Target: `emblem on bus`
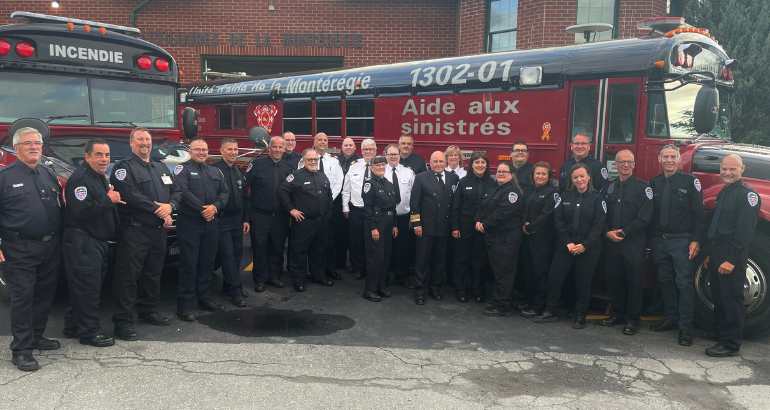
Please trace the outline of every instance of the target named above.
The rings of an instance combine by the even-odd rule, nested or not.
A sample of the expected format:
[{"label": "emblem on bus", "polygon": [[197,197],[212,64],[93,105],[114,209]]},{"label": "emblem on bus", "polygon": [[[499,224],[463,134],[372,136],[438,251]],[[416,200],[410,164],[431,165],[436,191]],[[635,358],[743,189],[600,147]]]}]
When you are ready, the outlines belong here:
[{"label": "emblem on bus", "polygon": [[258,105],[255,109],[254,113],[258,120],[258,125],[265,129],[269,132],[271,132],[274,118],[278,111],[274,105]]},{"label": "emblem on bus", "polygon": [[545,122],[542,127],[543,131],[543,136],[542,134],[541,140],[547,141],[551,140],[550,139],[549,133],[551,129],[551,125],[549,122]]}]

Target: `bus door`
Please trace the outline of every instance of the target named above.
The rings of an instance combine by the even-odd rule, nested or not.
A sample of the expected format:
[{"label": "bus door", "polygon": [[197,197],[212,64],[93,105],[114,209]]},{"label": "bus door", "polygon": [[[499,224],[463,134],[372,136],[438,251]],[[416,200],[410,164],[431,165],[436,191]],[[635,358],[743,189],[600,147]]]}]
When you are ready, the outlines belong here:
[{"label": "bus door", "polygon": [[597,138],[600,142],[598,150],[599,154],[598,159],[604,163],[609,173],[609,180],[617,178],[618,172],[614,166],[615,156],[621,150],[629,150],[637,156],[636,146],[638,139],[638,135],[643,135],[638,132],[639,125],[644,123],[639,121],[639,101],[642,90],[642,83],[641,78],[614,78],[606,80],[604,119]]},{"label": "bus door", "polygon": [[597,154],[600,144],[597,144],[596,131],[601,126],[602,100],[603,93],[600,92],[603,88],[605,80],[583,80],[579,81],[572,81],[570,85],[570,130],[565,142],[566,146],[566,151],[564,159],[565,162],[574,157],[571,150],[571,137],[578,133],[582,133],[589,136],[590,146],[590,152],[598,158]]}]

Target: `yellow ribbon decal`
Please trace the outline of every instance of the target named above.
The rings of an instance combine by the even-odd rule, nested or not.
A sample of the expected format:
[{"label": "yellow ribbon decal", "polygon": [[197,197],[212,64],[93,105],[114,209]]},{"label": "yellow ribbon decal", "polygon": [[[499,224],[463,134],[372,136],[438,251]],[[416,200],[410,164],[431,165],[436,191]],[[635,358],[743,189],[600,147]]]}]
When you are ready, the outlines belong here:
[{"label": "yellow ribbon decal", "polygon": [[541,140],[547,141],[551,139],[550,138],[549,133],[551,129],[551,125],[549,122],[545,122],[542,127],[543,131],[543,136],[542,134]]}]

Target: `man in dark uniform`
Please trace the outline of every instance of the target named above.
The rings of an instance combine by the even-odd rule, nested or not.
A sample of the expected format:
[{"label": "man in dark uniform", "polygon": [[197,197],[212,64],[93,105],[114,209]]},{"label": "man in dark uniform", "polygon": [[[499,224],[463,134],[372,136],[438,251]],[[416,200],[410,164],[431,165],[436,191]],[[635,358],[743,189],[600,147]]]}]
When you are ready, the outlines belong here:
[{"label": "man in dark uniform", "polygon": [[177,218],[177,230],[180,247],[180,258],[178,279],[177,316],[184,321],[195,321],[195,316],[190,309],[197,294],[199,309],[217,312],[225,311],[224,306],[212,301],[210,289],[217,250],[220,219],[217,214],[224,209],[229,197],[229,191],[222,172],[218,168],[207,165],[208,147],[204,139],[197,138],[190,143],[190,150],[192,159],[174,170],[182,195],[182,201]]},{"label": "man in dark uniform", "polygon": [[102,332],[99,319],[101,286],[107,271],[109,240],[115,237],[119,224],[119,218],[115,204],[125,204],[120,198],[120,193],[108,185],[105,175],[110,164],[110,148],[106,141],[99,139],[93,139],[86,144],[83,164],[73,172],[66,185],[65,198],[68,205],[65,210],[66,228],[64,232],[63,257],[69,288],[70,304],[65,313],[63,334],[68,337],[79,337],[81,344],[99,347],[113,346],[115,342],[113,338],[106,335]]},{"label": "man in dark uniform", "polygon": [[274,137],[270,139],[269,150],[269,156],[256,159],[249,165],[246,176],[247,185],[251,192],[250,201],[251,211],[249,217],[251,228],[251,240],[253,255],[252,277],[256,285],[255,291],[264,292],[266,284],[281,289],[285,284],[280,280],[282,268],[283,253],[289,220],[286,210],[282,207],[278,193],[279,186],[295,169],[282,159],[284,148],[284,142],[282,137]]},{"label": "man in dark uniform", "polygon": [[248,215],[245,211],[248,201],[248,189],[244,173],[235,162],[238,156],[238,142],[232,138],[224,138],[221,142],[220,150],[222,158],[212,164],[221,171],[227,185],[229,194],[228,200],[223,209],[219,210],[219,237],[217,255],[221,265],[223,280],[223,287],[228,293],[234,306],[239,307],[245,307],[246,303],[243,296],[241,272],[240,268],[243,251],[243,236],[249,232],[250,228]]},{"label": "man in dark uniform", "polygon": [[[678,344],[686,346],[693,344],[690,330],[693,326],[694,306],[694,292],[693,259],[698,255],[705,232],[705,216],[701,183],[695,176],[677,169],[681,159],[679,149],[676,145],[665,145],[658,156],[664,172],[651,179],[650,184],[654,194],[654,215],[649,231],[666,317],[665,321],[649,327],[653,331],[679,330]],[[680,294],[677,298],[677,288]]]},{"label": "man in dark uniform", "polygon": [[283,160],[293,167],[291,169],[297,169],[300,161],[302,157],[302,155],[294,151],[296,144],[296,138],[294,134],[289,131],[285,131],[282,135],[284,142],[285,151],[283,155]]},{"label": "man in dark uniform", "polygon": [[717,196],[712,220],[707,232],[709,240],[709,255],[704,262],[704,267],[708,269],[711,293],[713,297],[714,306],[713,319],[714,335],[718,343],[706,349],[705,353],[712,357],[738,356],[741,345],[746,310],[743,293],[750,247],[759,217],[761,200],[757,192],[742,180],[742,173],[746,170],[739,155],[731,154],[722,159],[720,170],[720,175],[725,185]]},{"label": "man in dark uniform", "polygon": [[289,249],[289,265],[295,290],[300,293],[305,291],[304,285],[308,275],[308,263],[312,281],[323,286],[333,286],[333,282],[324,276],[326,249],[333,201],[331,185],[327,177],[323,172],[319,172],[319,163],[320,157],[314,149],[306,149],[303,158],[304,167],[290,174],[281,184],[278,190],[278,194],[281,202],[293,219],[291,228],[292,234],[292,244]]},{"label": "man in dark uniform", "polygon": [[434,300],[443,300],[440,290],[445,273],[445,268],[447,241],[451,230],[450,225],[450,217],[452,213],[453,197],[459,181],[457,175],[443,172],[447,162],[444,153],[436,150],[431,156],[431,172],[425,172],[416,176],[410,200],[410,219],[416,235],[415,288],[415,304],[424,305],[426,289]]},{"label": "man in dark uniform", "polygon": [[171,214],[178,206],[181,199],[181,191],[165,164],[150,157],[152,146],[152,139],[147,127],[138,127],[131,132],[129,140],[133,155],[116,163],[111,174],[110,182],[126,204],[117,206],[121,219],[117,239],[117,254],[113,280],[112,303],[114,312],[112,320],[115,324],[114,336],[126,340],[138,340],[138,335],[133,326],[133,309],[135,305],[139,313],[139,322],[162,326],[170,325],[170,318],[159,314],[157,310],[160,293],[160,278],[166,251],[167,227],[173,224]]},{"label": "man in dark uniform", "polygon": [[608,171],[601,162],[589,156],[590,150],[590,145],[589,138],[586,134],[578,133],[573,137],[571,146],[574,158],[567,161],[560,167],[559,176],[559,193],[563,192],[567,187],[570,169],[578,162],[586,163],[591,171],[591,180],[596,191],[600,191],[608,182]]},{"label": "man in dark uniform", "polygon": [[642,309],[643,285],[646,266],[646,229],[653,217],[653,191],[646,182],[639,179],[633,175],[635,164],[633,153],[627,149],[617,153],[614,164],[619,174],[618,179],[605,186],[600,192],[607,205],[607,215],[603,232],[608,240],[605,249],[605,258],[607,287],[612,299],[613,309],[612,315],[600,323],[606,326],[613,326],[619,323],[625,323],[623,334],[636,335]]},{"label": "man in dark uniform", "polygon": [[54,350],[60,347],[59,341],[43,338],[56,288],[61,252],[61,229],[62,223],[61,210],[62,204],[61,186],[53,172],[39,165],[43,143],[41,134],[35,128],[23,127],[13,134],[13,147],[17,154],[17,161],[0,169],[0,261],[4,278],[10,289],[11,297],[10,314],[11,332],[13,336],[10,346],[13,364],[21,371],[35,371],[40,368],[32,354],[33,349]]},{"label": "man in dark uniform", "polygon": [[534,165],[528,162],[529,155],[528,146],[524,141],[517,141],[512,145],[511,152],[511,162],[514,168],[514,174],[521,190],[522,190],[525,198],[528,198],[534,190],[534,186],[530,179]]},{"label": "man in dark uniform", "polygon": [[[349,220],[343,217],[343,211],[342,194],[335,199],[333,210],[335,224],[335,240],[334,238],[336,261],[335,267],[344,269],[347,265],[348,253],[348,249],[350,245],[349,228]],[[356,148],[353,138],[344,138],[341,149],[343,154],[338,157],[344,176],[346,176],[351,165],[358,161],[361,157],[355,152]],[[350,271],[354,271],[352,265]],[[343,187],[346,181],[343,180]]]},{"label": "man in dark uniform", "polygon": [[399,140],[400,163],[406,167],[411,169],[416,175],[421,173],[427,170],[426,161],[420,156],[413,153],[414,144],[413,137],[408,134],[402,134]]}]

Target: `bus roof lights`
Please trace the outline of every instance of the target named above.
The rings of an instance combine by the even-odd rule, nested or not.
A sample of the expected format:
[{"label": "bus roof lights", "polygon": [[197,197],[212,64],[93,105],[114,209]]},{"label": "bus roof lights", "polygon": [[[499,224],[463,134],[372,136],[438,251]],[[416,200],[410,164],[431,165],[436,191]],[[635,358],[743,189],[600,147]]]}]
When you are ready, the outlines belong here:
[{"label": "bus roof lights", "polygon": [[90,26],[88,25],[84,25],[83,28],[84,32],[86,33],[90,33]]},{"label": "bus roof lights", "polygon": [[67,23],[66,25],[69,30],[69,31],[73,31],[74,29],[74,24],[72,23]]},{"label": "bus roof lights", "polygon": [[659,68],[663,68],[665,64],[665,61],[663,60],[659,60],[661,61],[658,61],[653,64],[654,66]]},{"label": "bus roof lights", "polygon": [[137,65],[140,69],[145,70],[149,69],[152,65],[152,63],[149,57],[145,56],[142,56],[137,59]]},{"label": "bus roof lights", "polygon": [[0,40],[0,56],[4,56],[8,54],[10,52],[11,48],[10,44],[6,41],[4,40]]},{"label": "bus roof lights", "polygon": [[55,16],[36,13],[16,11],[11,14],[11,18],[15,20],[42,23],[67,23],[68,28],[72,30],[71,25],[77,24],[83,26],[87,25],[99,27],[100,26],[115,32],[127,35],[137,35],[142,34],[140,30],[136,28],[122,26],[77,19]]},{"label": "bus roof lights", "polygon": [[103,27],[101,27],[98,29],[101,35],[104,36],[106,32],[106,29]]},{"label": "bus roof lights", "polygon": [[29,57],[33,55],[35,50],[33,46],[26,42],[19,42],[16,46],[16,53],[20,56],[25,58]]},{"label": "bus roof lights", "polygon": [[155,67],[158,71],[167,71],[169,68],[169,64],[165,59],[161,58],[157,58],[154,63]]}]

